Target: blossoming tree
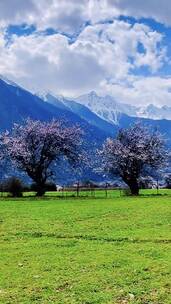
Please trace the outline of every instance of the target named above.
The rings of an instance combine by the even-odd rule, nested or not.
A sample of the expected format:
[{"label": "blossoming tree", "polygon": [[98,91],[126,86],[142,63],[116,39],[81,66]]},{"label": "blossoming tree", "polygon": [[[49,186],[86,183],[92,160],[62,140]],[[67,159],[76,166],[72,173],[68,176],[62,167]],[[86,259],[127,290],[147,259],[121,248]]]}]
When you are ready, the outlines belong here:
[{"label": "blossoming tree", "polygon": [[43,122],[27,119],[24,125],[15,124],[11,134],[6,132],[2,137],[3,144],[5,144],[7,153],[17,169],[24,171],[36,184],[37,192],[37,196],[42,196],[45,192],[45,185],[47,180],[53,176],[55,166],[62,157],[72,164],[76,164],[80,158],[81,136],[82,133],[80,128],[76,126],[68,127],[64,126],[61,122],[54,120],[50,122]]},{"label": "blossoming tree", "polygon": [[121,129],[118,134],[116,139],[107,139],[100,153],[102,160],[102,164],[103,170],[113,175],[117,175],[121,177],[124,182],[129,186],[132,195],[139,195],[139,179],[147,169],[153,169],[153,170],[161,168],[164,164],[166,160],[167,155],[167,151],[165,150],[164,141],[162,137],[159,132],[155,131],[150,131],[149,128],[138,123],[127,129]]}]

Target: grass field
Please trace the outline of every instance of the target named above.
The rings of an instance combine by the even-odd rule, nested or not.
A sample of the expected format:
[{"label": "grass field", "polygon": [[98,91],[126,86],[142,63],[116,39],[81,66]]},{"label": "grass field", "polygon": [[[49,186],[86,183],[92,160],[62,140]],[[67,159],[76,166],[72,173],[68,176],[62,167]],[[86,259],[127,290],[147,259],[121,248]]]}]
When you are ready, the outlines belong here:
[{"label": "grass field", "polygon": [[171,304],[171,197],[167,196],[141,197],[137,198],[117,197],[106,199],[68,199],[46,198],[42,199],[26,198],[16,200],[4,199],[0,200],[0,303],[15,303],[20,304],[39,303],[46,304],[50,303],[69,304],[124,304],[128,303],[155,304]]}]

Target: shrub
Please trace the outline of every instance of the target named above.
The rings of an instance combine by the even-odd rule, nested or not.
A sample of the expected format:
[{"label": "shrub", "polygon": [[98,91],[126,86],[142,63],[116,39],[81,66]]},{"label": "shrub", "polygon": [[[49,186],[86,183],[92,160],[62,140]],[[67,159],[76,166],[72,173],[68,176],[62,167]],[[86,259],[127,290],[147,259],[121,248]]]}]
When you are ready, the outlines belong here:
[{"label": "shrub", "polygon": [[24,186],[22,182],[19,178],[15,177],[10,177],[12,178],[7,179],[4,184],[4,189],[7,193],[8,191],[12,197],[22,197],[23,192],[24,190]]}]

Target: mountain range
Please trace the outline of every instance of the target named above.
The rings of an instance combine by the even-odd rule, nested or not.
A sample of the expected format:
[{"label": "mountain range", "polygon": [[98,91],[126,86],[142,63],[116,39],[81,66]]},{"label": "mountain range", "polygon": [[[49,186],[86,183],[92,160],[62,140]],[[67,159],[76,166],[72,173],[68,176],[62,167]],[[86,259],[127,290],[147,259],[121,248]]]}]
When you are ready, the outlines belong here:
[{"label": "mountain range", "polygon": [[89,139],[94,135],[100,142],[109,136],[115,135],[119,128],[126,127],[138,120],[153,127],[157,127],[169,140],[171,136],[171,107],[163,106],[161,109],[153,105],[150,105],[145,108],[138,107],[127,104],[117,102],[112,96],[99,96],[93,91],[87,94],[74,99],[61,96],[56,96],[50,93],[42,94],[33,94],[21,87],[5,78],[0,76],[0,130],[10,129],[14,122],[20,122],[27,117],[47,121],[53,118],[64,120],[72,124],[79,124],[86,132]]},{"label": "mountain range", "polygon": [[[66,98],[49,93],[41,95],[42,94],[33,94],[30,92],[3,77],[0,77],[0,131],[9,130],[12,128],[13,124],[17,122],[20,123],[27,118],[44,121],[48,121],[54,119],[64,120],[69,125],[77,124],[84,130],[84,141],[87,147],[88,153],[93,150],[101,146],[107,137],[115,137],[118,129],[127,127],[139,120],[144,124],[148,125],[153,128],[157,128],[164,135],[167,140],[167,145],[171,148],[171,108],[168,107],[158,108],[152,105],[147,107],[143,112],[137,107],[130,105],[116,102],[113,97],[109,96],[102,97],[97,95],[94,91],[86,95],[83,95],[77,98]],[[170,117],[170,119],[161,119],[161,117],[168,118]]]},{"label": "mountain range", "polygon": [[132,117],[152,119],[155,120],[160,120],[164,119],[171,120],[171,107],[166,106],[160,107],[154,106],[156,105],[150,104],[145,107],[135,106],[128,104],[117,102],[111,95],[99,96],[93,91],[88,94],[82,95],[75,99],[78,102],[86,106],[100,117],[111,123],[116,125],[119,124],[120,115],[125,114]]},{"label": "mountain range", "polygon": [[[115,136],[117,132],[120,128],[126,128],[138,121],[148,126],[153,129],[157,129],[163,134],[165,139],[168,146],[171,147],[171,120],[167,119],[157,119],[154,112],[155,119],[142,117],[138,115],[133,111],[135,107],[131,105],[126,104],[112,103],[113,99],[111,96],[103,97],[98,96],[94,91],[90,93],[79,97],[74,100],[60,96],[56,96],[49,94],[42,96],[43,100],[57,107],[63,107],[68,110],[76,114],[80,117],[88,122],[89,124],[94,126],[105,133],[107,137],[110,136]],[[161,109],[154,106],[155,109]],[[112,104],[115,104],[115,106],[112,107]],[[146,107],[149,109],[151,107]],[[100,112],[99,107],[101,110]]]},{"label": "mountain range", "polygon": [[[46,102],[38,96],[33,94],[17,85],[9,81],[0,78],[0,130],[11,129],[15,122],[20,122],[29,117],[30,118],[35,120],[48,121],[53,119],[60,119],[65,121],[70,124],[78,124],[85,130],[87,134],[93,135],[102,138],[106,137],[106,132],[101,129],[100,135],[99,130],[94,124],[90,124],[79,115],[75,112],[70,110],[67,106],[63,105],[61,102],[56,100],[56,104],[51,102]],[[104,122],[105,126],[109,123]],[[101,121],[98,117],[97,119]]]}]

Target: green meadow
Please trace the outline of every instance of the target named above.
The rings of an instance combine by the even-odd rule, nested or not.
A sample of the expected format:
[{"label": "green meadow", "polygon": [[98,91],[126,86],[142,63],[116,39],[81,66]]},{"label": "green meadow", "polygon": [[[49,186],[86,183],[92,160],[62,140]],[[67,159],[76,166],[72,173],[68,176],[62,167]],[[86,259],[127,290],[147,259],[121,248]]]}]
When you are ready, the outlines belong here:
[{"label": "green meadow", "polygon": [[40,200],[32,197],[17,199],[1,198],[0,205],[0,304],[20,304],[38,303],[47,304],[51,303],[64,304],[125,304],[129,303],[144,304],[171,304],[171,196],[162,195],[158,196],[151,192],[135,198],[121,196],[118,192],[114,194],[109,193],[109,197],[105,199],[105,193],[101,193],[95,198],[88,197],[76,198],[68,197],[60,198],[48,196]]}]

